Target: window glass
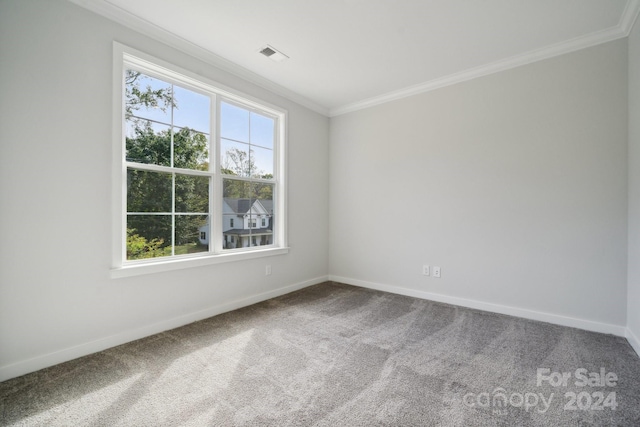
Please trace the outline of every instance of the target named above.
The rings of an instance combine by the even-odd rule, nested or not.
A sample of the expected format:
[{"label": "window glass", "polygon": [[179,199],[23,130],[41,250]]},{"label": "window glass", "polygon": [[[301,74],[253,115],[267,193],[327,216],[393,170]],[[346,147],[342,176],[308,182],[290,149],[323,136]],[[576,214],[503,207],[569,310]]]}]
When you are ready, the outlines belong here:
[{"label": "window glass", "polygon": [[254,113],[251,113],[250,117],[251,143],[269,149],[273,149],[275,119]]},{"label": "window glass", "polygon": [[220,135],[222,138],[234,140],[247,143],[249,142],[249,111],[234,105],[224,102],[221,103],[220,124]]},{"label": "window glass", "polygon": [[175,85],[173,87],[174,100],[176,107],[173,112],[173,124],[178,127],[185,127],[202,133],[208,135],[210,129],[208,125],[211,113],[211,101],[210,97]]}]

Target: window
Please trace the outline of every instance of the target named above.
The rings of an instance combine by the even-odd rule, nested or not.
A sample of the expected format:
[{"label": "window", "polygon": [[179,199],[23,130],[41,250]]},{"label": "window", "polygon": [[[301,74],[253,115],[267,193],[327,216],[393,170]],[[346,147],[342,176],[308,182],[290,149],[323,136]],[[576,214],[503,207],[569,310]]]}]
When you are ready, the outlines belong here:
[{"label": "window", "polygon": [[261,226],[264,227],[266,226],[266,218],[263,217],[261,220]]},{"label": "window", "polygon": [[[258,254],[247,256],[251,251],[271,255],[257,245],[251,229],[256,228],[257,212],[268,212],[275,224],[268,249],[285,249],[284,205],[284,139],[285,113],[275,108],[218,88],[213,83],[121,45],[115,44],[116,58],[121,71],[118,90],[120,127],[123,131],[113,152],[121,161],[114,178],[114,200],[122,209],[115,221],[120,234],[115,241],[114,268],[165,263],[175,260],[196,259],[220,263],[220,255],[236,255],[235,258],[262,256]],[[227,245],[235,240],[228,232],[234,228],[234,216],[248,217],[249,229],[245,245]]]}]

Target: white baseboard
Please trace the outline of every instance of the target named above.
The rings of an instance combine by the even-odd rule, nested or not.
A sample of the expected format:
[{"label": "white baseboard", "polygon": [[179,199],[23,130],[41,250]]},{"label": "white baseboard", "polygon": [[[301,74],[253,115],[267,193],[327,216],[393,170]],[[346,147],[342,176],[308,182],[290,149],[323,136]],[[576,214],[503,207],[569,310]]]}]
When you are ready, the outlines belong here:
[{"label": "white baseboard", "polygon": [[18,362],[0,367],[0,382],[51,366],[81,357],[116,346],[191,323],[279,296],[310,286],[324,282],[328,280],[328,276],[322,276],[273,290],[243,298],[184,315],[106,337]]},{"label": "white baseboard", "polygon": [[640,340],[627,326],[625,336],[632,347],[635,351],[638,356],[640,357]]},{"label": "white baseboard", "polygon": [[330,275],[329,278],[332,281],[403,295],[475,309],[513,316],[591,331],[610,334],[623,337],[627,337],[627,333],[628,329],[624,326],[603,323],[582,319],[508,306],[444,295],[395,286],[365,281],[344,277]]}]

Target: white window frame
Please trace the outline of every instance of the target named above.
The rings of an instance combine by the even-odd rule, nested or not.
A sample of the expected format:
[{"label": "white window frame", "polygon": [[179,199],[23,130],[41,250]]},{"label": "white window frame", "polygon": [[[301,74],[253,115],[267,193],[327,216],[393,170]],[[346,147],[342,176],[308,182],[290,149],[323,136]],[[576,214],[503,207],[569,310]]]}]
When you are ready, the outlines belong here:
[{"label": "white window frame", "polygon": [[[287,111],[174,65],[114,41],[113,48],[113,123],[112,222],[112,260],[111,277],[116,278],[147,274],[219,263],[251,259],[288,253],[287,230],[286,174],[287,158]],[[209,251],[196,254],[153,258],[141,260],[126,260],[126,202],[127,168],[125,145],[126,125],[124,118],[124,70],[128,68],[132,68],[154,77],[212,96],[210,147],[210,162],[212,181],[210,190],[209,225]],[[222,250],[222,239],[223,200],[222,193],[224,175],[220,173],[219,145],[220,139],[218,121],[221,101],[230,101],[246,109],[276,118],[274,146],[274,187],[273,201],[275,209],[275,220],[272,245],[228,250]]]}]

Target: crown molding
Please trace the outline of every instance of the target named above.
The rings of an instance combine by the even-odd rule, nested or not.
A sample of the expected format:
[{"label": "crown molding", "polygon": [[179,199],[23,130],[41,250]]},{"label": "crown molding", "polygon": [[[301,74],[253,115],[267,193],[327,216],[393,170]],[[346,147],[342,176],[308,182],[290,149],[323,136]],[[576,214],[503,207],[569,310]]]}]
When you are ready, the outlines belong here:
[{"label": "crown molding", "polygon": [[287,99],[303,106],[324,116],[328,116],[329,112],[328,108],[320,105],[295,92],[277,84],[247,69],[182,38],[158,26],[136,16],[104,0],[68,0],[68,1],[131,29],[190,55],[222,70],[233,74],[264,89],[266,89]]},{"label": "crown molding", "polygon": [[619,26],[622,28],[626,36],[630,36],[629,35],[637,19],[640,14],[640,0],[628,0],[625,10],[620,20]]},{"label": "crown molding", "polygon": [[632,29],[640,12],[640,0],[628,0],[621,18],[616,26],[559,43],[487,64],[366,99],[329,109],[301,95],[186,40],[166,30],[136,16],[104,0],[67,0],[73,3],[188,54],[216,67],[240,77],[249,82],[268,90],[325,116],[333,117],[423,93],[542,60],[551,58],[628,36]]},{"label": "crown molding", "polygon": [[517,55],[501,60],[442,77],[377,96],[331,109],[329,113],[330,118],[337,116],[423,93],[480,77],[569,53],[628,36],[640,11],[640,0],[628,0],[618,25],[605,30],[599,31],[542,48]]}]

